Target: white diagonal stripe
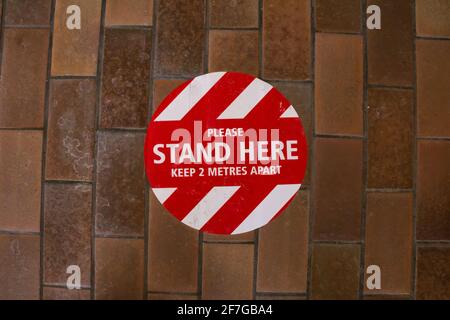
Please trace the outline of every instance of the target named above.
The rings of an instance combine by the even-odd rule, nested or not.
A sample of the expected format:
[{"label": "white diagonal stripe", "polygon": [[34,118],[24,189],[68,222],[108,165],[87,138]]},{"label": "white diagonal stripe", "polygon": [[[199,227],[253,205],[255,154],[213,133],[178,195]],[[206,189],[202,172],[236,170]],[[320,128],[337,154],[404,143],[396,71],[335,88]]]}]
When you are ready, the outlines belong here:
[{"label": "white diagonal stripe", "polygon": [[282,118],[297,118],[299,117],[294,107],[292,105],[279,117]]},{"label": "white diagonal stripe", "polygon": [[284,185],[277,185],[266,197],[247,217],[231,234],[238,234],[247,232],[263,226],[269,222],[281,209],[295,194],[299,189],[301,185],[299,184],[288,184]]},{"label": "white diagonal stripe", "polygon": [[204,96],[225,74],[225,72],[214,72],[216,73],[211,73],[194,78],[190,84],[184,88],[182,92],[162,111],[154,121],[177,121],[182,119],[200,100]]},{"label": "white diagonal stripe", "polygon": [[184,223],[198,230],[200,230],[231,197],[240,187],[238,186],[223,186],[212,188],[206,195],[191,211],[182,221]]},{"label": "white diagonal stripe", "polygon": [[217,119],[243,119],[267,94],[273,87],[267,83],[257,78],[252,81],[242,93],[227,107]]},{"label": "white diagonal stripe", "polygon": [[152,188],[153,191],[156,197],[160,202],[162,204],[175,192],[177,188]]}]

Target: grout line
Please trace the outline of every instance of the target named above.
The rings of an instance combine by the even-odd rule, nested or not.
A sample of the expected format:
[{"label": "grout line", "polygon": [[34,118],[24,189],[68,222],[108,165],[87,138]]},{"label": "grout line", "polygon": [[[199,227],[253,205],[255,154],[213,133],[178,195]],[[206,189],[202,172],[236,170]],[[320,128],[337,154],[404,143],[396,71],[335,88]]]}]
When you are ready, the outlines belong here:
[{"label": "grout line", "polygon": [[414,86],[404,86],[388,85],[382,84],[368,83],[367,86],[370,89],[382,89],[401,90],[407,90],[411,91],[414,90]]},{"label": "grout line", "polygon": [[12,128],[8,128],[4,127],[6,128],[0,128],[0,131],[41,131],[44,129],[42,128],[20,128],[16,127]]},{"label": "grout line", "polygon": [[410,193],[414,191],[414,189],[404,189],[398,188],[400,189],[382,188],[367,188],[366,191],[366,193]]},{"label": "grout line", "polygon": [[0,235],[25,235],[36,236],[40,236],[41,233],[36,231],[29,231],[13,230],[15,231],[9,230],[0,230]]},{"label": "grout line", "polygon": [[104,28],[110,30],[108,29],[113,29],[130,30],[143,30],[148,31],[152,30],[152,26],[138,25],[105,25]]},{"label": "grout line", "polygon": [[255,240],[203,240],[203,243],[208,244],[216,244],[225,245],[244,244],[251,244],[251,245],[255,244]]},{"label": "grout line", "polygon": [[257,27],[210,27],[209,31],[232,31],[230,32],[239,31],[257,31],[261,30]]},{"label": "grout line", "polygon": [[74,184],[81,185],[92,185],[92,183],[91,181],[87,181],[69,180],[59,180],[45,179],[44,183],[45,182],[47,184],[66,184],[70,185]]},{"label": "grout line", "polygon": [[79,80],[86,79],[96,79],[96,76],[86,75],[60,75],[58,76],[51,76],[50,79],[55,80],[70,80],[81,79]]},{"label": "grout line", "polygon": [[[144,128],[122,128],[116,127],[114,128],[98,128],[97,130],[98,132],[121,133],[146,133],[148,129]],[[100,118],[100,113],[99,116]]]},{"label": "grout line", "polygon": [[359,245],[364,244],[365,241],[363,240],[354,240],[356,241],[348,240],[312,240],[313,245],[314,244],[323,245]]},{"label": "grout line", "polygon": [[[43,287],[46,288],[56,288],[70,290],[67,287],[67,286],[59,284],[45,283],[43,283]],[[90,290],[90,286],[82,285],[81,284],[81,289],[74,289],[74,291],[86,291]]]},{"label": "grout line", "polygon": [[445,41],[449,41],[450,39],[450,37],[431,36],[417,36],[417,33],[414,34],[416,34],[415,38],[419,40],[424,40]]},{"label": "grout line", "polygon": [[170,295],[174,295],[191,296],[198,296],[198,293],[196,292],[188,292],[164,291],[147,291],[146,294],[155,294]]},{"label": "grout line", "polygon": [[0,77],[1,79],[2,71],[3,51],[4,45],[5,24],[7,0],[0,0],[2,3],[2,9],[0,17],[1,21],[0,30]]},{"label": "grout line", "polygon": [[272,296],[281,297],[307,297],[307,296],[305,292],[275,292],[266,291],[262,292],[257,292],[257,296],[260,297]]},{"label": "grout line", "polygon": [[416,240],[416,247],[426,247],[439,246],[443,246],[445,247],[450,246],[450,240]]},{"label": "grout line", "polygon": [[117,239],[136,240],[145,240],[145,237],[143,236],[136,236],[121,234],[102,234],[96,233],[95,238],[108,239]]},{"label": "grout line", "polygon": [[422,137],[417,136],[417,131],[416,133],[416,140],[421,141],[450,141],[450,137],[428,137],[420,136]]},{"label": "grout line", "polygon": [[352,135],[334,134],[318,134],[314,133],[314,138],[318,138],[343,139],[360,140],[366,138],[363,136]]},{"label": "grout line", "polygon": [[[343,31],[326,31],[316,30],[316,33],[324,34],[337,35],[348,35],[361,36],[361,32],[357,32]],[[365,10],[364,13],[365,15]]]},{"label": "grout line", "polygon": [[51,27],[52,26],[46,25],[14,25],[4,24],[4,29],[50,29]]}]

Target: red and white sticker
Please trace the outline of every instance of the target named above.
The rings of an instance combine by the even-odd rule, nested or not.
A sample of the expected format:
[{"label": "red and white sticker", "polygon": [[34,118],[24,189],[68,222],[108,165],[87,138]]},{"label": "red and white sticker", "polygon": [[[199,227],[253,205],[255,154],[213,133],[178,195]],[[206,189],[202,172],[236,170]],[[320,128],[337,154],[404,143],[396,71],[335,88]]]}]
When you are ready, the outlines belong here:
[{"label": "red and white sticker", "polygon": [[233,72],[217,72],[203,75],[186,82],[169,94],[157,109],[149,125],[145,145],[145,160],[147,177],[156,197],[173,216],[192,228],[213,234],[238,234],[251,231],[267,224],[284,210],[300,188],[305,173],[307,158],[307,146],[302,123],[295,109],[279,91],[266,82],[249,75]]}]

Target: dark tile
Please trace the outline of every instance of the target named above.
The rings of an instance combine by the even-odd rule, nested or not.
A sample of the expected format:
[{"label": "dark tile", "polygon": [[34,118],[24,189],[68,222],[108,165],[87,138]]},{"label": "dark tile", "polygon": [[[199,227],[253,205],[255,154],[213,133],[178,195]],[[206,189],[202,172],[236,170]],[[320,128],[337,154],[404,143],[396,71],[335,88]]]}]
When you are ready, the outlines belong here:
[{"label": "dark tile", "polygon": [[49,287],[44,287],[43,292],[43,300],[90,300],[90,290],[84,290],[86,289],[79,290],[73,289],[75,290],[70,290],[65,288]]},{"label": "dark tile", "polygon": [[450,128],[449,124],[450,114],[450,106],[449,108],[450,94],[449,84],[450,82],[450,41],[417,40],[416,44],[417,56],[417,105],[418,127],[418,135],[423,136],[433,136],[450,137]]},{"label": "dark tile", "polygon": [[420,300],[450,300],[450,247],[419,247],[417,250],[417,270],[416,297]]},{"label": "dark tile", "polygon": [[137,25],[150,26],[152,25],[153,11],[153,0],[130,0],[126,1],[118,0],[108,0],[106,3],[106,12],[105,23],[107,26],[120,25]]},{"label": "dark tile", "polygon": [[364,295],[363,300],[405,300],[411,300],[411,296],[407,295],[395,295],[381,294],[377,294],[375,295]]},{"label": "dark tile", "polygon": [[417,239],[424,240],[450,240],[450,165],[450,141],[419,141],[418,146],[417,208]]},{"label": "dark tile", "polygon": [[312,61],[311,56],[311,5],[310,0],[284,0],[282,5],[278,0],[263,0],[263,59],[264,63],[263,70],[263,75],[264,79],[303,80],[311,79],[311,65]]},{"label": "dark tile", "polygon": [[40,228],[41,183],[42,151],[42,131],[12,131],[4,130],[0,132],[0,166],[1,170],[0,179],[0,230],[13,231],[28,231],[39,232]]},{"label": "dark tile", "polygon": [[50,87],[50,97],[47,133],[47,146],[45,175],[46,179],[57,180],[72,180],[91,181],[92,177],[95,130],[96,86],[95,80],[52,80]]},{"label": "dark tile", "polygon": [[39,299],[39,289],[40,247],[40,239],[39,235],[0,235],[0,300],[35,300]]},{"label": "dark tile", "polygon": [[311,298],[315,300],[342,300],[340,299],[351,300],[358,299],[360,263],[360,245],[341,245],[313,244],[312,267]]},{"label": "dark tile", "polygon": [[154,80],[153,85],[153,100],[152,113],[156,110],[163,100],[176,88],[185,82],[187,80],[179,79],[160,79],[158,80]]},{"label": "dark tile", "polygon": [[257,292],[278,292],[297,293],[306,292],[307,286],[308,250],[309,191],[300,191],[296,197],[286,210],[282,213],[280,217],[263,228],[259,231],[258,252],[257,287]]},{"label": "dark tile", "polygon": [[[412,193],[367,193],[366,227],[365,256],[365,268],[371,265],[376,265],[380,267],[381,271],[381,289],[370,290],[364,285],[366,295],[374,293],[406,295],[411,294],[411,285],[413,233],[413,197]],[[369,276],[365,272],[365,280]]]},{"label": "dark tile", "polygon": [[245,28],[258,27],[258,14],[259,8],[258,0],[235,0],[231,1],[227,0],[209,0],[210,24],[211,27],[229,28]]},{"label": "dark tile", "polygon": [[316,0],[316,30],[328,32],[350,32],[359,33],[361,30],[361,0]]},{"label": "dark tile", "polygon": [[203,58],[205,39],[205,2],[202,0],[166,0],[159,2],[157,16],[158,23],[157,36],[156,73],[159,75],[192,75],[202,73],[203,69]]},{"label": "dark tile", "polygon": [[96,256],[95,263],[95,300],[140,300],[144,298],[144,241],[137,239],[125,239],[97,238],[95,252]]},{"label": "dark tile", "polygon": [[381,8],[382,22],[381,30],[368,30],[367,51],[368,49],[368,81],[372,84],[378,84],[404,86],[412,86],[413,82],[413,70],[414,60],[413,45],[414,41],[412,0],[399,0],[395,1],[385,0],[368,0],[367,5],[377,5]]},{"label": "dark tile", "polygon": [[316,115],[315,120],[316,132],[322,134],[363,135],[363,129],[363,45],[362,36],[356,35],[350,35],[318,33],[316,37],[315,104]]},{"label": "dark tile", "polygon": [[450,2],[447,0],[422,0],[418,1],[415,1],[416,5],[416,19],[417,35],[423,36],[446,37],[450,37]]},{"label": "dark tile", "polygon": [[204,233],[203,236],[203,240],[207,242],[209,241],[212,242],[216,241],[217,242],[231,242],[229,243],[236,242],[254,242],[255,238],[255,233],[256,232],[252,231],[251,232],[241,233],[243,234],[231,235],[226,235],[214,234]]},{"label": "dark tile", "polygon": [[106,29],[102,82],[102,89],[100,115],[101,127],[105,128],[124,127],[145,127],[148,107],[151,48],[151,30]]},{"label": "dark tile", "polygon": [[45,187],[44,246],[44,283],[54,285],[66,285],[69,274],[65,273],[70,265],[76,265],[80,267],[81,275],[81,285],[86,287],[90,286],[91,261],[91,225],[92,189],[91,185],[75,184],[48,183]]},{"label": "dark tile", "polygon": [[175,294],[155,293],[149,293],[147,299],[150,300],[198,300],[198,296],[194,294]]},{"label": "dark tile", "polygon": [[99,132],[98,138],[97,175],[96,200],[96,233],[106,235],[115,235],[142,236],[144,228],[144,215],[145,207],[144,203],[145,185],[143,152],[144,140],[144,133]]},{"label": "dark tile", "polygon": [[313,230],[313,238],[316,240],[360,240],[360,226],[361,212],[363,161],[362,156],[363,152],[362,145],[362,141],[358,139],[341,139],[315,138],[315,182],[313,186],[314,197],[312,201],[315,216]]},{"label": "dark tile", "polygon": [[49,31],[45,29],[15,29],[9,28],[4,30],[4,40],[2,64],[2,76],[0,80],[0,127],[6,127],[10,128],[14,127],[22,128],[31,127],[35,128],[43,126],[45,87],[47,75],[47,60]]},{"label": "dark tile", "polygon": [[307,297],[304,295],[277,295],[269,294],[265,294],[263,295],[258,295],[256,296],[256,300],[307,300]]},{"label": "dark tile", "polygon": [[50,21],[51,0],[6,0],[6,6],[5,23],[8,25],[37,25],[48,26]]},{"label": "dark tile", "polygon": [[413,138],[414,116],[413,108],[414,104],[414,98],[413,91],[405,90],[383,89],[369,89],[368,98],[368,188],[401,188],[405,189],[412,188],[413,170]]}]

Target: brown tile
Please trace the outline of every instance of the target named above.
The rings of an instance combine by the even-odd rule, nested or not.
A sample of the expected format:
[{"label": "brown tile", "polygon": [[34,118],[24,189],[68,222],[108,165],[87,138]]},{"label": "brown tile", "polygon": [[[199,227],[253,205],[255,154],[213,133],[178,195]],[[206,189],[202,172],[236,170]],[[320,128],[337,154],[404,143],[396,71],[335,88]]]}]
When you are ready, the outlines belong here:
[{"label": "brown tile", "polygon": [[399,0],[395,1],[383,0],[368,0],[368,5],[378,5],[382,13],[382,23],[381,30],[368,30],[368,80],[370,84],[378,84],[404,86],[411,86],[413,83],[413,47],[414,39],[412,10],[413,0]]},{"label": "brown tile", "polygon": [[[53,39],[52,60],[52,68],[51,72],[53,76],[75,75],[84,76],[93,76],[97,74],[97,63],[99,40],[101,9],[101,0],[58,0],[56,3]],[[67,15],[66,10],[71,5],[78,5],[81,10],[81,29],[75,29],[71,30],[66,27]]]},{"label": "brown tile", "polygon": [[9,28],[4,30],[4,40],[2,64],[2,76],[0,82],[0,127],[17,127],[21,128],[32,127],[34,128],[43,126],[45,88],[47,73],[47,61],[49,34],[48,29],[15,29]]},{"label": "brown tile", "polygon": [[144,138],[143,133],[99,132],[98,138],[97,175],[96,200],[96,233],[106,235],[115,235],[142,236],[144,227],[144,215],[145,207],[144,203],[145,185],[143,152]]},{"label": "brown tile", "polygon": [[157,16],[158,23],[157,36],[156,73],[159,75],[193,75],[203,72],[203,53],[205,41],[205,31],[204,27],[205,21],[205,2],[202,0],[167,0],[159,2]]},{"label": "brown tile", "polygon": [[251,232],[241,233],[243,234],[231,235],[223,235],[215,234],[203,233],[203,240],[207,242],[209,241],[212,242],[216,241],[217,242],[244,242],[242,241],[249,242],[254,242],[255,238],[255,233],[256,232],[252,231]]},{"label": "brown tile", "polygon": [[358,299],[360,263],[360,245],[341,245],[313,244],[312,269],[311,298],[315,300],[339,300],[343,299],[348,300]]},{"label": "brown tile", "polygon": [[392,295],[382,294],[379,294],[375,295],[364,295],[363,300],[411,300],[411,296],[405,295]]},{"label": "brown tile", "polygon": [[450,282],[450,247],[419,247],[417,250],[417,276],[416,291],[417,299],[424,300],[450,300],[450,286],[448,285]]},{"label": "brown tile", "polygon": [[158,292],[186,292],[188,293],[197,292],[198,288],[198,263],[199,241],[198,231],[195,230],[181,223],[163,208],[151,191],[150,198],[149,227],[148,277],[148,290]]},{"label": "brown tile", "polygon": [[253,271],[254,245],[248,244],[204,244],[203,251],[203,269],[202,267],[203,278],[202,299],[228,299],[232,300],[249,299],[253,299]]},{"label": "brown tile", "polygon": [[417,56],[417,102],[418,124],[418,135],[423,136],[441,136],[450,137],[450,128],[449,124],[450,114],[450,106],[449,108],[450,94],[449,84],[450,82],[450,41],[417,40],[416,44]]},{"label": "brown tile", "polygon": [[155,293],[149,293],[147,297],[148,300],[198,300],[198,296],[193,294],[175,294]]},{"label": "brown tile", "polygon": [[39,299],[39,278],[40,258],[39,235],[0,235],[0,300],[32,300]]},{"label": "brown tile", "polygon": [[304,295],[268,295],[264,294],[266,295],[258,295],[256,296],[256,300],[307,300],[307,297]]},{"label": "brown tile", "polygon": [[209,0],[210,25],[211,27],[230,28],[247,28],[258,27],[258,15],[259,7],[258,0],[235,0],[231,1],[227,0]]},{"label": "brown tile", "polygon": [[152,113],[156,110],[163,100],[176,88],[186,81],[187,80],[179,79],[157,79],[159,80],[154,80],[153,85],[153,94]]},{"label": "brown tile", "polygon": [[45,187],[44,248],[44,283],[55,285],[66,285],[69,274],[65,273],[70,265],[76,265],[80,267],[81,275],[81,286],[90,287],[91,259],[91,225],[92,189],[91,185],[75,184],[48,183]]},{"label": "brown tile", "polygon": [[263,0],[263,59],[264,63],[263,70],[263,75],[264,79],[303,80],[311,79],[311,24],[310,20],[311,12],[311,5],[310,0],[284,0],[282,5],[278,0]]},{"label": "brown tile", "polygon": [[102,82],[102,89],[100,115],[100,124],[102,128],[125,127],[145,127],[148,107],[151,48],[151,30],[106,29]]},{"label": "brown tile", "polygon": [[95,299],[100,300],[139,300],[143,299],[144,287],[144,241],[136,239],[123,239],[97,238],[95,251],[96,255],[95,268]]},{"label": "brown tile", "polygon": [[130,0],[126,1],[120,0],[108,0],[106,3],[106,12],[105,23],[107,26],[120,25],[137,25],[150,26],[152,25],[153,11],[153,0]]},{"label": "brown tile", "polygon": [[29,231],[38,232],[40,228],[41,181],[42,153],[42,131],[0,131],[0,168],[2,168],[0,176],[0,230],[15,231]]},{"label": "brown tile", "polygon": [[209,72],[220,71],[237,71],[258,76],[259,71],[258,44],[258,31],[241,31],[219,30],[211,30],[209,33]]},{"label": "brown tile", "polygon": [[368,188],[412,188],[413,164],[413,138],[414,116],[413,110],[414,100],[413,91],[406,90],[384,89],[369,89],[368,96]]},{"label": "brown tile", "polygon": [[316,0],[316,30],[328,32],[350,32],[359,33],[361,30],[361,0]]},{"label": "brown tile", "polygon": [[48,287],[44,287],[43,292],[43,300],[90,300],[90,290],[84,290],[86,289],[79,290],[73,289],[75,290],[71,290],[64,288]]},{"label": "brown tile", "polygon": [[51,0],[6,0],[6,6],[5,23],[8,25],[33,25],[48,26],[50,21]]},{"label": "brown tile", "polygon": [[316,37],[315,105],[316,113],[315,123],[316,127],[316,132],[322,134],[332,134],[363,135],[363,46],[362,37],[357,35],[345,35],[318,33]]},{"label": "brown tile", "polygon": [[[413,198],[412,193],[367,193],[366,229],[365,254],[365,268],[371,265],[376,265],[380,267],[381,271],[381,289],[369,290],[365,284],[364,288],[366,294],[377,293],[407,295],[411,293],[411,277],[413,234]],[[368,276],[365,272],[365,282]]]},{"label": "brown tile", "polygon": [[259,235],[257,281],[257,292],[280,292],[297,293],[306,292],[307,284],[308,250],[308,237],[309,195],[309,191],[300,191],[294,200],[287,209],[279,218],[260,230]]},{"label": "brown tile", "polygon": [[362,176],[363,172],[362,165],[362,141],[354,139],[340,139],[318,138],[315,141],[315,182],[313,186],[314,197],[312,201],[315,216],[313,230],[313,239],[318,240],[360,240],[361,199],[362,197]]},{"label": "brown tile", "polygon": [[50,86],[49,111],[47,131],[47,143],[45,177],[52,180],[70,180],[91,181],[92,177],[95,130],[96,84],[95,80],[83,79],[85,80],[52,80]]},{"label": "brown tile", "polygon": [[422,0],[420,1],[416,1],[416,19],[417,35],[422,36],[450,37],[450,2],[447,0]]},{"label": "brown tile", "polygon": [[417,198],[417,239],[424,240],[450,240],[450,174],[450,141],[419,141],[418,146],[418,163]]}]

